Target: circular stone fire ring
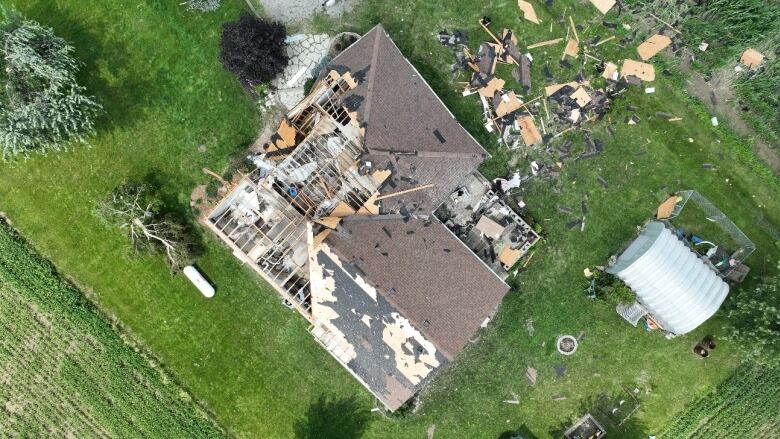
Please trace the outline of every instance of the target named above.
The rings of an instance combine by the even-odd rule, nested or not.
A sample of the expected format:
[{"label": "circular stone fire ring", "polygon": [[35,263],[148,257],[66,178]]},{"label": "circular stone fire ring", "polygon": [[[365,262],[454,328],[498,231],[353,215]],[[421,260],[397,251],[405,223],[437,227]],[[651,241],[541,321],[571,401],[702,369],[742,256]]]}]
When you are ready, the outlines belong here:
[{"label": "circular stone fire ring", "polygon": [[566,355],[570,355],[574,354],[578,346],[576,338],[570,335],[563,335],[559,336],[556,342],[556,347],[559,353]]}]

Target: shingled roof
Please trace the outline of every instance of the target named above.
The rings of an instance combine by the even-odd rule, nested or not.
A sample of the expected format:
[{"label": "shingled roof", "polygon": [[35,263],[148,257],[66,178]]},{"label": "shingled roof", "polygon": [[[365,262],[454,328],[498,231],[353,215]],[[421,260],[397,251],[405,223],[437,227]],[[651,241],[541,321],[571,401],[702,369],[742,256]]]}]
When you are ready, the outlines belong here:
[{"label": "shingled roof", "polygon": [[358,216],[345,218],[337,230],[329,235],[325,241],[341,260],[354,266],[362,275],[363,279],[396,308],[450,360],[465,346],[483,321],[493,313],[508,290],[508,286],[500,279],[437,219],[404,218],[398,215],[381,215],[372,217]]},{"label": "shingled roof", "polygon": [[344,95],[340,101],[351,111],[357,111],[361,126],[365,127],[365,146],[369,152],[367,158],[380,169],[394,169],[394,175],[380,191],[381,195],[432,182],[433,188],[408,194],[383,205],[383,213],[397,213],[401,207],[430,213],[450,194],[465,177],[474,172],[488,154],[481,146],[457,121],[415,68],[403,55],[381,25],[377,26],[332,60],[326,70],[332,69],[343,73],[348,71],[358,80],[358,86]]}]

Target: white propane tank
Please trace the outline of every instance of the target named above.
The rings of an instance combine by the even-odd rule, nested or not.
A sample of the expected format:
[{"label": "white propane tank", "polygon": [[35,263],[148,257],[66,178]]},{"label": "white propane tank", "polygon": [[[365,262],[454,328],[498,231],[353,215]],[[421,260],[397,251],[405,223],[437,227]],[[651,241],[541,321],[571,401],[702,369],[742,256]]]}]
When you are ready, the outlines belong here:
[{"label": "white propane tank", "polygon": [[215,292],[214,288],[201,274],[194,266],[186,266],[182,271],[185,276],[191,281],[206,298],[210,298],[214,296]]}]

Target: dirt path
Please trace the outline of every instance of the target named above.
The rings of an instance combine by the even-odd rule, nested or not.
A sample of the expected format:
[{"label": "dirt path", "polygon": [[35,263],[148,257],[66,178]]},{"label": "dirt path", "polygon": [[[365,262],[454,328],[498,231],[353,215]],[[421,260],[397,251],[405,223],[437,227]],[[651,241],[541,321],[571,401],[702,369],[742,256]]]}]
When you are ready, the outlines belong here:
[{"label": "dirt path", "polygon": [[725,123],[739,135],[753,138],[756,153],[770,168],[776,175],[780,175],[780,153],[757,135],[742,117],[735,103],[736,99],[736,94],[732,85],[735,75],[732,65],[726,66],[714,72],[710,81],[705,81],[700,73],[693,71],[690,67],[688,54],[683,54],[681,65],[682,70],[690,76],[687,82],[687,92],[700,99],[710,111],[717,115],[720,123]]}]

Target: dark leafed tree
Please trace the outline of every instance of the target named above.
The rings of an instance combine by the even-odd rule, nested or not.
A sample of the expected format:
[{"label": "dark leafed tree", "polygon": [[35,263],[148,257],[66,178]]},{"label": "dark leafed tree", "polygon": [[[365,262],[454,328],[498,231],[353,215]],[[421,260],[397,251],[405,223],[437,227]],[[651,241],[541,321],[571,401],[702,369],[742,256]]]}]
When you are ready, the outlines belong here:
[{"label": "dark leafed tree", "polygon": [[288,63],[288,58],[285,50],[286,28],[280,23],[266,21],[245,13],[236,22],[229,22],[224,25],[222,33],[220,59],[226,69],[237,76],[242,83],[250,87],[269,81],[284,70]]},{"label": "dark leafed tree", "polygon": [[0,6],[0,147],[4,159],[19,155],[28,155],[33,152],[45,153],[51,150],[61,150],[69,143],[75,141],[84,142],[85,136],[94,131],[94,120],[101,108],[76,81],[78,63],[73,56],[73,48],[64,40],[56,36],[51,29],[29,20],[25,20],[14,12],[6,12]]},{"label": "dark leafed tree", "polygon": [[145,186],[136,184],[128,183],[117,188],[105,199],[98,204],[97,215],[108,224],[125,230],[132,243],[134,249],[139,252],[156,253],[164,253],[172,271],[177,272],[193,261],[192,242],[185,226],[169,215],[162,214],[160,210],[161,202],[151,194]]}]

